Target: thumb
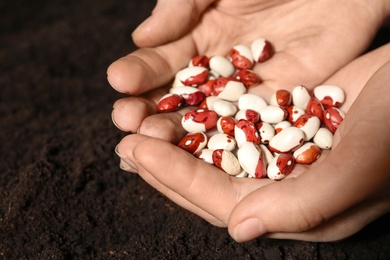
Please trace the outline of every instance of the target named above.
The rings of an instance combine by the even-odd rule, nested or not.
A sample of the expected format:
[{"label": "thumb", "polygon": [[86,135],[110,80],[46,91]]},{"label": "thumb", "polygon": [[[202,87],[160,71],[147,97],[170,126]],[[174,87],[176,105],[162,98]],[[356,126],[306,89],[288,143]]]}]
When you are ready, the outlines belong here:
[{"label": "thumb", "polygon": [[[357,151],[358,142],[354,136],[351,134],[344,137],[343,141],[328,155],[324,161],[318,164],[296,178],[291,178],[265,186],[251,193],[242,200],[233,210],[228,223],[229,232],[233,238],[240,242],[247,241],[268,233],[297,233],[309,230],[326,222],[367,199],[386,191],[389,177],[386,175],[389,163],[381,163],[381,159],[372,148],[367,153],[357,153],[351,154],[351,151]],[[375,176],[367,178],[368,172],[376,172]]]},{"label": "thumb", "polygon": [[[356,232],[363,224],[388,211],[389,205],[387,201],[371,205],[363,205],[360,210],[356,208],[348,214],[344,213],[376,194],[380,194],[385,191],[387,178],[383,173],[388,173],[388,164],[381,163],[376,159],[364,161],[361,155],[351,156],[350,147],[357,144],[350,141],[348,135],[336,148],[333,152],[329,153],[327,159],[296,178],[291,178],[262,187],[251,193],[239,202],[231,213],[228,225],[230,235],[238,242],[245,242],[268,233],[292,234],[303,233],[330,221],[341,214],[346,217],[338,220],[349,223]],[[343,236],[352,231],[344,228],[339,235]],[[368,172],[378,173],[370,178],[366,178]],[[328,239],[320,236],[319,240],[334,240],[331,235]],[[323,230],[317,229],[320,233],[325,230],[329,231],[330,225]],[[337,221],[333,223],[336,228],[341,226]],[[358,216],[364,220],[351,218]],[[358,163],[362,161],[366,162],[364,164]],[[376,214],[370,214],[370,210]]]},{"label": "thumb", "polygon": [[230,217],[228,226],[230,235],[238,242],[243,242],[251,240],[268,233],[281,232],[303,232],[319,224],[324,221],[324,216],[321,207],[317,207],[319,203],[316,198],[319,195],[312,194],[308,187],[303,188],[302,182],[295,178],[290,178],[258,189],[247,196],[234,208]]},{"label": "thumb", "polygon": [[152,47],[164,44],[175,40],[184,35],[193,28],[198,21],[203,12],[214,0],[205,0],[207,1],[195,0],[186,1],[178,0],[158,0],[151,16],[147,19],[133,32],[132,37],[135,44],[139,47]]}]

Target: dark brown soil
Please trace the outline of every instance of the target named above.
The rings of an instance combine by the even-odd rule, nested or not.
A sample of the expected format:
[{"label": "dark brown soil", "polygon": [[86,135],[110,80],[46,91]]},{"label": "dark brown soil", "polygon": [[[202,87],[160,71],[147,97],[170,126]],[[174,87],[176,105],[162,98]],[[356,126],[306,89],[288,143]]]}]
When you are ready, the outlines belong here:
[{"label": "dark brown soil", "polygon": [[[110,116],[113,103],[120,95],[113,91],[106,80],[106,69],[112,61],[134,49],[130,36],[133,29],[150,13],[155,1],[136,1],[114,0],[107,1],[75,0],[62,1],[58,0],[14,0],[0,2],[0,203],[0,259],[350,259],[389,259],[390,251],[390,215],[383,217],[349,239],[335,243],[313,243],[260,238],[249,243],[237,244],[229,236],[226,229],[214,227],[192,214],[175,205],[146,184],[138,176],[121,171],[118,166],[119,161],[114,152],[114,147],[124,135],[112,125]],[[389,42],[389,30],[383,30],[377,40],[381,42]]]}]

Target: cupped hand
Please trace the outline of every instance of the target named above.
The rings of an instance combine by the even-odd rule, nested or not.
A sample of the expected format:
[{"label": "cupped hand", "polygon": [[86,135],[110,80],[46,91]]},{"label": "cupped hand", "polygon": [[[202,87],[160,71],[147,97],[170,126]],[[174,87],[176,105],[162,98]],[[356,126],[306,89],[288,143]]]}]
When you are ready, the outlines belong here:
[{"label": "cupped hand", "polygon": [[330,78],[325,83],[342,85],[349,89],[358,89],[349,96],[352,107],[346,106],[347,116],[336,133],[333,147],[331,151],[322,155],[319,161],[307,168],[299,167],[286,179],[278,182],[267,179],[240,179],[229,176],[215,167],[195,158],[190,154],[166,141],[139,134],[130,135],[124,138],[117,147],[117,152],[121,158],[121,162],[127,170],[137,172],[147,182],[179,205],[196,214],[217,226],[228,227],[229,232],[236,241],[241,242],[250,240],[263,235],[270,237],[316,241],[332,241],[342,239],[356,232],[373,220],[390,211],[390,195],[389,191],[390,175],[390,161],[386,158],[390,151],[390,137],[385,134],[390,126],[390,118],[387,112],[390,102],[387,93],[386,84],[390,79],[390,63],[386,63],[390,58],[390,44],[354,61]]},{"label": "cupped hand", "polygon": [[310,88],[322,82],[337,70],[366,49],[385,16],[385,10],[390,8],[384,5],[385,1],[374,1],[367,4],[363,0],[343,1],[334,0],[324,1],[296,0],[292,1],[248,0],[186,0],[159,0],[152,14],[133,34],[133,40],[141,48],[116,61],[108,69],[108,81],[117,91],[129,94],[130,97],[118,100],[114,105],[112,116],[116,125],[123,131],[137,132],[175,142],[179,133],[171,119],[175,119],[178,115],[156,115],[155,102],[167,91],[163,87],[168,86],[177,71],[185,67],[193,56],[200,54],[209,55],[226,55],[235,44],[248,44],[260,36],[267,39],[274,45],[275,55],[266,62],[255,66],[254,70],[262,78],[262,83],[249,91],[259,93],[267,100],[273,91],[281,88],[288,89],[302,84]]}]

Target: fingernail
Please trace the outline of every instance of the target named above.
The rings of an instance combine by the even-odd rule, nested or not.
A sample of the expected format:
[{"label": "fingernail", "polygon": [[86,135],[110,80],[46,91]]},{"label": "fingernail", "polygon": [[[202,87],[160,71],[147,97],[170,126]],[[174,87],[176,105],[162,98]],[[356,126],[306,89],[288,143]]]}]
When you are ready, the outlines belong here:
[{"label": "fingernail", "polygon": [[113,109],[111,114],[111,118],[114,125],[119,129],[121,129],[117,124],[115,121],[114,116],[114,109]]},{"label": "fingernail", "polygon": [[122,159],[126,159],[127,157],[123,154],[121,154],[118,150],[118,146],[120,145],[117,145],[114,150],[117,155]]},{"label": "fingernail", "polygon": [[129,165],[123,164],[125,163],[120,163],[119,167],[123,170],[126,171],[137,173],[137,170],[131,166]]},{"label": "fingernail", "polygon": [[266,233],[267,233],[266,229],[262,222],[257,218],[249,218],[235,227],[232,233],[233,233],[233,238],[238,242],[245,242],[256,238]]}]

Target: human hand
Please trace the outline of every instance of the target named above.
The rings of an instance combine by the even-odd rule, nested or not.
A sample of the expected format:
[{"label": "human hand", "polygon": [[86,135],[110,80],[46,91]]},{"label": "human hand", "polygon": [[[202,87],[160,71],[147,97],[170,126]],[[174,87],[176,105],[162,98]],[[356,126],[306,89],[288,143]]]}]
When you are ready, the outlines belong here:
[{"label": "human hand", "polygon": [[[198,54],[210,55],[225,55],[235,44],[247,44],[257,37],[265,37],[273,44],[276,52],[272,59],[254,67],[254,71],[262,78],[262,85],[251,88],[249,92],[260,93],[267,100],[274,91],[281,88],[288,89],[302,84],[308,87],[316,86],[364,50],[368,45],[385,16],[385,10],[389,10],[389,6],[384,5],[387,1],[374,1],[367,5],[362,0],[346,1],[312,1],[306,0],[284,1],[260,1],[256,0],[236,1],[232,0],[212,1],[189,1],[173,0],[167,1],[159,0],[152,16],[133,33],[133,40],[141,48],[113,63],[108,70],[108,81],[117,90],[134,96],[118,100],[114,105],[112,116],[115,123],[121,130],[140,133],[170,141],[175,143],[184,133],[176,127],[181,114],[156,115],[155,103],[165,92],[161,88],[169,83],[177,71],[186,66],[190,58]],[[147,93],[142,96],[137,96],[142,93]]]},{"label": "human hand", "polygon": [[[323,153],[319,161],[308,167],[298,167],[284,180],[277,182],[267,179],[237,179],[202,161],[170,143],[142,135],[130,135],[124,138],[118,146],[117,151],[121,158],[121,163],[131,171],[137,171],[144,180],[178,204],[217,226],[227,226],[232,237],[240,242],[246,241],[262,235],[270,237],[316,241],[332,241],[344,238],[356,232],[372,221],[390,210],[389,175],[390,163],[385,157],[390,153],[390,137],[382,134],[390,127],[388,110],[389,100],[385,83],[390,79],[390,62],[385,65],[365,84],[369,77],[390,58],[390,44],[360,58],[346,66],[326,82],[339,85],[351,90],[357,88],[356,92],[351,91],[352,96],[347,96],[353,104],[349,110],[349,104],[344,108],[350,111],[336,133],[332,150],[328,153]],[[355,100],[363,85],[364,88]]]}]

